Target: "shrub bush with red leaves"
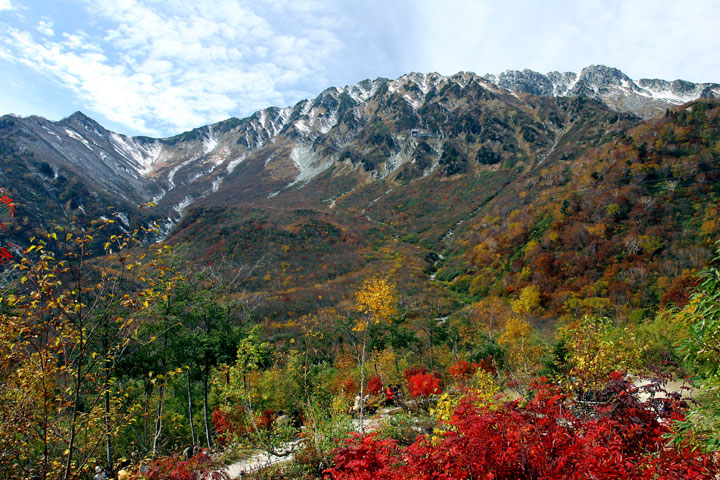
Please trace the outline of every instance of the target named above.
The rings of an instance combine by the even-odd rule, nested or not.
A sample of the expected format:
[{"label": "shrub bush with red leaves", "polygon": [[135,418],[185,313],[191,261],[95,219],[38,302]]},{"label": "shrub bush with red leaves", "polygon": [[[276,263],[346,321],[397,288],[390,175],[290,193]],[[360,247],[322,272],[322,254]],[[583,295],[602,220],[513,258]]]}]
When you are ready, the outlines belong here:
[{"label": "shrub bush with red leaves", "polygon": [[440,383],[440,379],[429,373],[419,373],[409,378],[408,383],[411,396],[416,397],[427,397],[433,394],[441,393]]},{"label": "shrub bush with red leaves", "polygon": [[355,432],[350,438],[345,440],[346,446],[336,450],[334,460],[335,466],[325,471],[326,478],[361,480],[393,480],[398,479],[398,471],[396,462],[400,460],[400,451],[394,440],[388,439],[377,439],[375,432],[364,436]]},{"label": "shrub bush with red leaves", "polygon": [[[524,405],[519,401],[509,402],[494,409],[482,406],[469,395],[461,401],[448,423],[450,427],[434,438],[421,437],[404,450],[371,436],[355,437],[352,444],[336,451],[335,466],[325,471],[328,477],[337,480],[381,478],[391,480],[531,479],[547,480],[596,478],[669,480],[676,479],[711,480],[720,470],[712,457],[684,445],[672,448],[665,437],[671,430],[672,420],[682,418],[682,405],[675,399],[670,399],[670,408],[657,409],[652,402],[640,402],[635,387],[622,377],[614,376],[590,414],[576,413],[576,400],[544,383],[532,384],[533,398]],[[370,459],[367,464],[362,463],[363,458]]]},{"label": "shrub bush with red leaves", "polygon": [[220,446],[224,446],[232,440],[233,436],[242,434],[245,431],[239,414],[223,411],[217,405],[212,412],[212,422],[217,435],[217,441]]},{"label": "shrub bush with red leaves", "polygon": [[171,456],[161,457],[149,464],[149,468],[147,472],[144,476],[145,480],[230,480],[229,476],[225,470],[223,465],[215,461],[205,453],[200,453],[186,460],[179,454]]},{"label": "shrub bush with red leaves", "polygon": [[262,413],[256,420],[256,424],[258,427],[258,429],[264,428],[267,429],[271,427],[273,422],[277,417],[276,412],[272,409],[264,409]]},{"label": "shrub bush with red leaves", "polygon": [[359,390],[354,379],[350,378],[341,383],[341,390],[347,395],[355,395],[355,392]]},{"label": "shrub bush with red leaves", "polygon": [[371,378],[370,378],[367,384],[367,393],[372,395],[376,395],[381,392],[383,384],[380,376],[377,375]]},{"label": "shrub bush with red leaves", "polygon": [[427,369],[423,366],[419,366],[415,365],[407,368],[403,371],[403,376],[407,382],[412,377],[419,374],[423,374],[427,373]]},{"label": "shrub bush with red leaves", "polygon": [[465,360],[458,360],[458,362],[451,366],[448,370],[451,376],[456,379],[466,379],[472,376],[476,372],[479,367],[478,363],[471,363]]}]

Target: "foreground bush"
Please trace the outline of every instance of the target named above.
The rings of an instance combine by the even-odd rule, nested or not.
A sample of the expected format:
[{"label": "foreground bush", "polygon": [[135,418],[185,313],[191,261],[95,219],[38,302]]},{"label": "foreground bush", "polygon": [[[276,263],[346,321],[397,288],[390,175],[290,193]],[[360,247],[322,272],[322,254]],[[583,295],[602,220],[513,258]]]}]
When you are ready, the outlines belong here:
[{"label": "foreground bush", "polygon": [[146,480],[229,480],[230,478],[224,469],[224,465],[220,464],[204,453],[200,453],[190,458],[186,459],[179,455],[168,456],[159,458],[151,463],[147,472],[143,478]]},{"label": "foreground bush", "polygon": [[595,478],[634,479],[712,479],[719,468],[710,456],[691,449],[688,445],[668,446],[667,435],[671,433],[672,420],[682,420],[682,403],[677,399],[670,399],[661,404],[640,401],[636,395],[637,389],[617,373],[600,395],[598,404],[580,408],[571,398],[546,383],[535,383],[530,393],[535,396],[525,404],[515,401],[491,409],[477,404],[472,397],[463,398],[441,435],[430,438],[421,435],[410,447],[401,449],[391,440],[380,440],[373,436],[356,436],[347,441],[347,445],[335,452],[335,466],[324,473],[333,480],[370,479],[382,480],[523,479],[572,479]]}]

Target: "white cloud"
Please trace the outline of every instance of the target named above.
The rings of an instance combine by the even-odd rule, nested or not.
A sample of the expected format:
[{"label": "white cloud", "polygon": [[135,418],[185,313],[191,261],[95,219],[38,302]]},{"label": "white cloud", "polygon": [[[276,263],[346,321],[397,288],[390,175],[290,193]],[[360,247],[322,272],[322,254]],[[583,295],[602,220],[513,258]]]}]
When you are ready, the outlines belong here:
[{"label": "white cloud", "polygon": [[[317,0],[216,0],[212,3],[189,0],[76,0],[67,3],[86,10],[51,20],[30,1],[21,13],[3,12],[0,24],[0,58],[33,70],[73,90],[84,108],[101,114],[107,119],[145,133],[167,135],[232,116],[244,116],[271,105],[284,106],[328,88],[380,76],[394,78],[410,71],[453,73],[464,69],[483,74],[518,69],[577,71],[590,64],[601,63],[621,69],[632,77],[684,78],[693,81],[720,81],[720,64],[715,60],[720,31],[714,24],[720,13],[720,4],[714,0],[637,0],[632,2],[580,0],[479,2],[475,0],[378,0],[325,2]],[[70,26],[77,13],[86,14],[83,25]],[[10,8],[10,0],[0,0],[0,10]],[[15,14],[15,22],[4,22]]]},{"label": "white cloud", "polygon": [[49,36],[55,35],[54,34],[53,25],[53,21],[40,20],[42,21],[39,21],[37,26],[37,30],[44,35]]},{"label": "white cloud", "polygon": [[110,120],[148,134],[172,134],[235,115],[243,116],[271,105],[285,106],[298,100],[298,91],[310,97],[318,86],[328,83],[322,62],[342,46],[334,32],[317,27],[311,20],[319,16],[321,5],[302,1],[284,5],[285,15],[295,15],[288,30],[252,3],[238,0],[221,0],[207,9],[190,0],[174,0],[165,2],[126,0],[92,0],[84,4],[97,22],[108,26],[101,35],[79,30],[62,32],[59,39],[46,38],[55,33],[51,22],[40,21],[37,26],[42,38],[29,30],[11,27],[0,39],[0,56],[35,69],[70,88],[92,109]]}]

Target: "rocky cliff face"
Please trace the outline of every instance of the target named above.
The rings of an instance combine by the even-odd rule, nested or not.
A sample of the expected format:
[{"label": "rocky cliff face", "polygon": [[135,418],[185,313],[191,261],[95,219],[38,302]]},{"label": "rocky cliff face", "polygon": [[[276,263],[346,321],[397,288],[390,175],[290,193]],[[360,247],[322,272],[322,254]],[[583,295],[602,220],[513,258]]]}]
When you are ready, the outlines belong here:
[{"label": "rocky cliff face", "polygon": [[[464,175],[476,178],[501,168],[520,174],[554,158],[572,158],[573,152],[618,133],[638,115],[645,118],[695,98],[720,96],[720,85],[644,79],[635,82],[617,69],[594,65],[575,73],[512,71],[482,77],[465,71],[452,76],[412,73],[394,80],[376,79],[341,88],[331,87],[314,99],[304,100],[289,108],[268,108],[244,119],[233,118],[165,139],[123,136],[109,131],[79,112],[56,123],[37,117],[20,118],[6,115],[0,122],[0,137],[7,151],[22,161],[23,167],[6,161],[1,174],[6,185],[32,177],[25,195],[46,197],[44,203],[54,203],[64,216],[88,214],[88,204],[117,206],[126,218],[137,214],[137,205],[152,201],[166,235],[192,206],[263,204],[280,206],[301,203],[317,208],[334,208],[339,201],[363,211],[375,205],[363,196],[376,180],[398,184],[435,181]],[[67,183],[58,180],[71,179],[74,187],[68,194]]]}]

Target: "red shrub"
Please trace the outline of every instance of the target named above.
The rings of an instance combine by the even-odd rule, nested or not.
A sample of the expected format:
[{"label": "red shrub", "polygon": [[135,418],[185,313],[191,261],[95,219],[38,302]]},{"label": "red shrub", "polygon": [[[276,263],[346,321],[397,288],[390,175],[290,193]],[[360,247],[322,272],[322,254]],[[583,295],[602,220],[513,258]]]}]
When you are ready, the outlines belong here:
[{"label": "red shrub", "polygon": [[374,395],[379,394],[382,389],[383,384],[381,379],[379,376],[375,376],[370,378],[367,384],[367,393]]},{"label": "red shrub", "polygon": [[425,367],[421,366],[413,366],[406,368],[403,373],[403,377],[409,381],[410,378],[414,376],[419,374],[423,374],[427,373],[427,369]]},{"label": "red shrub", "polygon": [[335,451],[335,467],[325,471],[335,480],[367,479],[410,480],[457,480],[469,478],[503,480],[532,478],[542,480],[595,478],[634,479],[642,478],[711,480],[720,466],[709,456],[682,445],[677,448],[668,448],[666,436],[670,431],[671,419],[683,418],[678,412],[682,405],[673,399],[668,411],[659,412],[649,403],[639,401],[634,387],[620,376],[615,375],[599,398],[600,403],[590,415],[572,413],[577,409],[577,402],[545,383],[532,385],[534,397],[523,406],[519,401],[509,402],[495,410],[479,406],[472,397],[463,399],[455,411],[449,423],[452,427],[445,430],[439,439],[420,438],[406,449],[398,451],[394,444],[379,441],[373,436],[355,437],[349,446]]},{"label": "red shrub", "polygon": [[348,379],[341,383],[341,390],[347,394],[354,394],[358,389],[356,385],[355,380],[351,378]]},{"label": "red shrub", "polygon": [[464,360],[460,360],[448,369],[451,376],[457,379],[466,379],[474,374],[479,366],[477,363],[471,363]]},{"label": "red shrub", "polygon": [[216,406],[212,413],[212,422],[217,434],[217,440],[219,445],[224,446],[231,440],[234,435],[240,435],[246,431],[242,419],[242,407],[236,412],[225,412]]},{"label": "red shrub", "polygon": [[200,453],[187,460],[183,459],[179,454],[171,456],[161,457],[152,462],[149,466],[149,469],[144,478],[148,480],[230,480],[230,478],[224,470],[224,465],[217,462],[204,453]]},{"label": "red shrub", "polygon": [[409,378],[408,382],[411,396],[415,397],[424,396],[426,397],[432,394],[440,393],[440,379],[431,374],[424,373],[420,373]]},{"label": "red shrub", "polygon": [[364,436],[356,433],[344,441],[348,446],[335,450],[335,466],[324,471],[326,478],[349,480],[393,480],[399,478],[396,464],[399,458],[399,451],[395,442],[390,439],[381,440],[377,439],[374,433]]},{"label": "red shrub", "polygon": [[272,424],[276,417],[275,411],[271,409],[264,409],[262,414],[256,419],[256,423],[259,429],[262,428],[269,428]]}]

